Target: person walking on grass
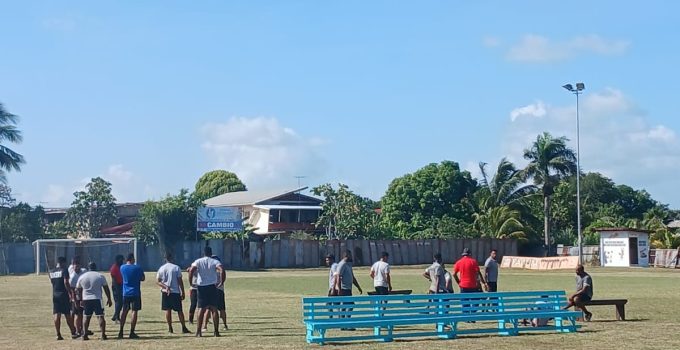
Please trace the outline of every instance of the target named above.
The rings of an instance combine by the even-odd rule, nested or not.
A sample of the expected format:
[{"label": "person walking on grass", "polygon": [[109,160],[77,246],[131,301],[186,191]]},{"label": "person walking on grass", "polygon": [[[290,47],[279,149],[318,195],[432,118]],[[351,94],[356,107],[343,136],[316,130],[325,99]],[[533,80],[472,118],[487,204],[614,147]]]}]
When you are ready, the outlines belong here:
[{"label": "person walking on grass", "polygon": [[111,290],[113,295],[114,303],[114,311],[111,320],[115,322],[118,322],[120,318],[120,313],[122,309],[123,290],[122,289],[123,280],[120,272],[120,268],[123,264],[125,259],[123,255],[116,255],[115,261],[110,268],[109,272],[111,276]]},{"label": "person walking on grass", "polygon": [[53,270],[49,272],[49,276],[52,287],[53,313],[55,327],[57,335],[57,340],[63,340],[60,330],[61,328],[61,316],[63,315],[71,332],[72,338],[77,338],[78,335],[74,326],[71,311],[71,296],[72,294],[70,286],[68,269],[66,266],[66,257],[58,257],[56,266]]},{"label": "person walking on grass", "polygon": [[217,308],[218,288],[223,284],[226,274],[221,263],[217,260],[212,258],[212,250],[208,245],[204,249],[204,257],[198,259],[192,263],[189,272],[189,279],[191,280],[197,274],[197,282],[198,296],[197,300],[199,311],[197,322],[197,326],[196,337],[202,337],[202,328],[206,312],[212,314],[214,326],[214,337],[220,337]]},{"label": "person walking on grass", "polygon": [[81,300],[84,316],[83,334],[82,339],[85,341],[89,340],[89,326],[93,314],[98,318],[101,332],[101,339],[106,341],[106,323],[102,306],[102,288],[107,296],[107,307],[111,307],[112,304],[110,291],[105,276],[95,270],[97,269],[95,262],[90,262],[88,266],[89,271],[83,274],[78,280],[76,288]]},{"label": "person walking on grass", "polygon": [[593,281],[591,276],[584,271],[584,266],[579,264],[576,268],[576,292],[568,297],[569,302],[563,309],[568,309],[574,306],[580,309],[584,312],[584,319],[589,322],[592,318],[592,313],[587,310],[584,304],[592,299],[593,293]]},{"label": "person walking on grass", "polygon": [[[338,263],[337,270],[335,274],[335,282],[334,287],[338,292],[338,296],[352,296],[352,285],[356,286],[361,294],[363,294],[363,290],[356,279],[353,273],[352,262],[352,254],[350,250],[345,250],[342,260]],[[353,305],[355,302],[343,302],[341,306],[348,305]],[[350,311],[351,313],[352,308],[342,308],[341,311],[344,312]],[[350,331],[355,329],[352,328],[343,328],[340,330],[345,330]]]},{"label": "person walking on grass", "polygon": [[[223,269],[224,273],[223,283],[217,287],[216,300],[216,309],[218,313],[218,318],[223,321],[224,330],[228,330],[226,307],[226,296],[225,292],[226,274],[226,270]],[[221,263],[221,259],[216,255],[212,255],[212,258],[216,260]],[[206,317],[206,321],[204,324],[204,330],[206,329],[208,317]]]},{"label": "person walking on grass", "polygon": [[458,260],[454,265],[454,271],[453,276],[460,288],[460,293],[475,293],[480,291],[480,287],[483,286],[488,290],[488,286],[480,271],[477,260],[470,257],[471,252],[469,248],[464,248],[461,259]]},{"label": "person walking on grass", "polygon": [[486,280],[488,287],[488,292],[497,292],[497,284],[499,271],[499,267],[498,263],[496,259],[497,255],[497,249],[492,249],[489,256],[486,260],[484,265],[485,269],[484,276]]},{"label": "person walking on grass", "polygon": [[[191,278],[190,283],[191,283],[190,288],[190,300],[189,317],[189,321],[192,325],[194,323],[194,319],[195,311],[197,307],[198,292],[197,287],[197,276],[195,275]],[[186,270],[188,274],[189,273],[190,267]]]},{"label": "person walking on grass", "polygon": [[372,265],[369,276],[374,280],[374,286],[375,290],[378,295],[388,295],[392,290],[391,278],[390,273],[390,267],[387,261],[389,256],[388,252],[381,252],[381,259]]},{"label": "person walking on grass", "polygon": [[433,255],[433,263],[427,268],[423,274],[423,277],[430,281],[430,286],[428,290],[428,294],[433,294],[446,293],[446,286],[445,271],[442,265],[442,256],[439,252]]},{"label": "person walking on grass", "polygon": [[79,277],[87,271],[86,269],[81,266],[81,261],[80,256],[74,256],[68,269],[69,275],[69,281],[71,293],[72,314],[76,331],[79,336],[83,336],[83,310],[81,304],[80,296],[76,291],[76,285]]},{"label": "person walking on grass", "polygon": [[127,257],[126,263],[120,267],[120,271],[123,278],[123,308],[120,317],[120,327],[118,335],[118,339],[122,339],[124,334],[124,328],[128,313],[131,314],[130,330],[129,339],[135,339],[140,338],[135,332],[138,316],[138,311],[142,309],[141,288],[141,282],[145,280],[145,276],[143,270],[139,266],[135,264],[135,259],[134,254],[130,253]]},{"label": "person walking on grass", "polygon": [[172,254],[168,252],[165,256],[166,263],[160,267],[157,273],[157,284],[161,289],[161,308],[165,313],[169,333],[173,333],[172,320],[172,311],[177,312],[180,323],[182,327],[182,333],[191,333],[186,327],[184,315],[181,301],[185,299],[185,291],[181,273],[179,266],[173,263],[173,259]]},{"label": "person walking on grass", "polygon": [[338,296],[339,293],[337,289],[335,289],[335,275],[337,271],[338,263],[335,262],[335,256],[332,254],[328,254],[325,259],[325,263],[329,268],[329,277],[328,296]]}]

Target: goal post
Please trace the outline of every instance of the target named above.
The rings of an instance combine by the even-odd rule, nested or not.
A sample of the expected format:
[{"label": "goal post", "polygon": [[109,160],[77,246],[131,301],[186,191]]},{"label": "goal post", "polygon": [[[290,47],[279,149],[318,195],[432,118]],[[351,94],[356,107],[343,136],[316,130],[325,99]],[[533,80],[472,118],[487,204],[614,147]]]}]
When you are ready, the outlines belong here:
[{"label": "goal post", "polygon": [[35,258],[35,269],[36,275],[40,274],[43,261],[48,270],[58,256],[64,256],[69,259],[78,254],[83,259],[81,262],[84,266],[90,261],[96,262],[99,270],[108,269],[108,264],[112,264],[116,255],[120,254],[124,256],[131,252],[138,258],[138,243],[136,238],[129,238],[101,238],[79,239],[39,239],[33,242]]}]

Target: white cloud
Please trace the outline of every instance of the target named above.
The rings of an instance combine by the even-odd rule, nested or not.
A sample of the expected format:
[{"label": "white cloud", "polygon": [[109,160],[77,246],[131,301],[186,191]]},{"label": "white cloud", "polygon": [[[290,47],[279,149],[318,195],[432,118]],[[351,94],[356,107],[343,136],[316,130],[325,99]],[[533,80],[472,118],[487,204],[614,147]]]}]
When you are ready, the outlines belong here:
[{"label": "white cloud", "polygon": [[109,166],[107,174],[107,179],[110,179],[110,181],[128,182],[132,179],[133,173],[125,169],[122,164],[117,164]]},{"label": "white cloud", "polygon": [[64,187],[59,185],[49,184],[46,193],[42,196],[41,201],[41,205],[49,207],[55,204],[61,204],[67,198],[67,193]]},{"label": "white cloud", "polygon": [[517,119],[524,116],[539,118],[545,116],[546,112],[546,106],[542,101],[538,101],[533,104],[531,104],[513,109],[510,114],[511,119],[513,122]]},{"label": "white cloud", "polygon": [[497,47],[501,45],[501,41],[498,37],[492,36],[486,36],[482,38],[482,44],[486,47],[492,48]]},{"label": "white cloud", "polygon": [[[676,175],[680,170],[680,139],[675,131],[667,126],[649,122],[649,118],[632,100],[619,90],[609,88],[604,90],[583,95],[580,116],[581,168],[587,172],[597,171],[611,177],[617,182],[645,188],[657,189],[657,193],[662,194],[662,186],[669,186],[674,183]],[[569,145],[576,150],[576,117],[575,105],[553,107],[545,104],[545,112],[542,118],[515,118],[508,126],[503,143],[503,153],[520,166],[526,164],[522,158],[524,149],[530,146],[538,134],[548,130],[554,137],[565,136],[570,139]]]},{"label": "white cloud", "polygon": [[242,117],[233,117],[223,123],[210,123],[203,126],[201,130],[205,140],[202,147],[213,161],[213,166],[219,168],[234,172],[244,181],[249,188],[286,187],[295,186],[296,182],[294,176],[298,175],[312,177],[319,175],[324,167],[324,162],[318,152],[320,147],[328,141],[315,137],[306,138],[299,135],[292,129],[281,125],[277,119],[261,117],[250,118]]},{"label": "white cloud", "polygon": [[630,44],[628,41],[620,40],[608,40],[596,35],[578,36],[565,41],[552,41],[546,37],[534,34],[527,34],[516,44],[511,47],[507,53],[507,58],[513,61],[542,63],[566,60],[584,54],[611,55],[620,55],[626,52]]}]

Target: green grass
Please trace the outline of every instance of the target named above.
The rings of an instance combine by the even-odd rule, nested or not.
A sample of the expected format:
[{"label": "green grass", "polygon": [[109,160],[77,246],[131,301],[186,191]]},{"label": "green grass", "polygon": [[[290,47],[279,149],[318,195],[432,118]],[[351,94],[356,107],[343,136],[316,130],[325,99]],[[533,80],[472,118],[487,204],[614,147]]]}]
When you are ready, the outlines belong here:
[{"label": "green grass", "polygon": [[[302,270],[277,270],[253,272],[229,271],[227,285],[227,303],[230,330],[223,333],[223,338],[206,337],[202,339],[176,334],[168,334],[160,306],[160,293],[153,283],[154,273],[147,273],[147,281],[142,285],[143,305],[137,330],[142,339],[100,342],[98,333],[86,344],[68,339],[60,342],[55,341],[51,310],[51,288],[47,276],[0,276],[0,349],[57,349],[78,347],[96,349],[157,349],[231,348],[250,349],[281,349],[322,348],[317,345],[306,345],[300,302],[302,296],[321,295],[326,294],[327,272],[324,268]],[[498,336],[464,337],[455,340],[419,339],[386,343],[369,342],[342,346],[343,349],[428,349],[437,348],[544,349],[581,348],[604,349],[680,349],[680,337],[676,335],[680,326],[680,271],[656,269],[589,269],[594,281],[596,298],[628,298],[629,302],[626,308],[628,322],[615,322],[614,306],[593,308],[593,322],[588,323],[576,334],[545,333],[505,337]],[[570,291],[574,289],[574,276],[572,271],[544,272],[501,270],[500,290],[537,290],[554,289]],[[420,276],[424,267],[395,267],[392,272],[395,289],[411,289],[415,292],[425,292],[429,284]],[[366,268],[356,268],[355,272],[364,290],[373,289]],[[117,326],[108,321],[108,333],[111,338],[116,335]],[[65,323],[62,329],[64,334],[68,333]],[[106,309],[109,319],[112,309]],[[91,330],[97,331],[94,321]]]}]

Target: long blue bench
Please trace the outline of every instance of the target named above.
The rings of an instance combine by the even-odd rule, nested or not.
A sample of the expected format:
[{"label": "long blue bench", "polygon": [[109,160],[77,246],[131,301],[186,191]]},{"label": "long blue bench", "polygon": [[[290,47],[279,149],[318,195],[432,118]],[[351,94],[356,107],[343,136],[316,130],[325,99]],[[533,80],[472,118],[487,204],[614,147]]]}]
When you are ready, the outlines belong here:
[{"label": "long blue bench", "polygon": [[[583,316],[581,311],[561,310],[567,301],[565,291],[525,291],[515,292],[449,294],[439,294],[331,297],[303,297],[303,319],[306,326],[306,339],[308,343],[320,343],[374,340],[388,342],[396,338],[413,337],[434,337],[453,339],[460,335],[483,334],[515,335],[525,331],[541,331],[574,332],[578,329],[576,319]],[[521,321],[534,318],[555,320],[552,325],[541,327],[523,327]],[[463,327],[458,326],[463,322],[476,323]],[[354,329],[369,329],[362,332]]]}]

